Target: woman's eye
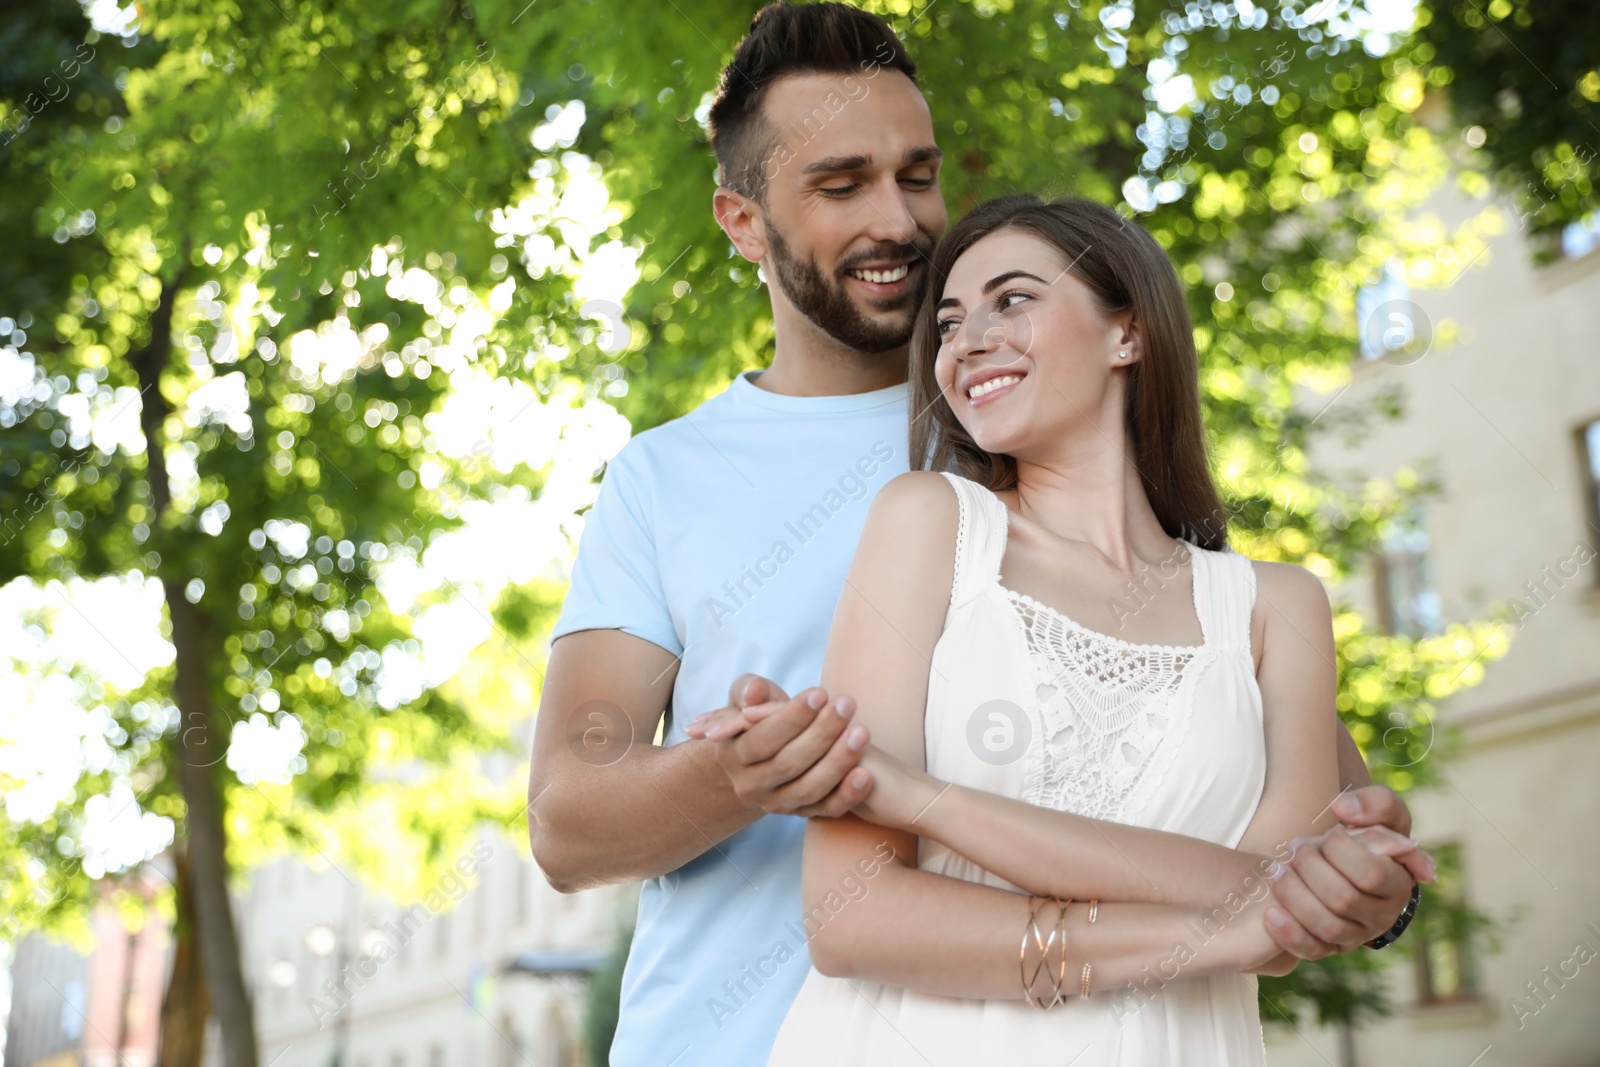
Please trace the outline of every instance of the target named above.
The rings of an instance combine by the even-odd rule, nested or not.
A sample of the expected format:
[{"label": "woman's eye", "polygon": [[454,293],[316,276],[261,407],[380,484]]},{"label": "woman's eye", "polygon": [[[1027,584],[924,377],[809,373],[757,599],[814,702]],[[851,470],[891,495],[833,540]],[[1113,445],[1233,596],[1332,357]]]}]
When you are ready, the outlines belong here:
[{"label": "woman's eye", "polygon": [[941,319],[936,321],[936,332],[941,337],[946,336],[952,329],[956,328],[959,324],[957,320],[949,319]]},{"label": "woman's eye", "polygon": [[1032,299],[1032,295],[1021,291],[1012,291],[1003,294],[998,303],[998,307],[1003,310],[1008,309],[1014,306],[1013,297],[1019,301]]}]

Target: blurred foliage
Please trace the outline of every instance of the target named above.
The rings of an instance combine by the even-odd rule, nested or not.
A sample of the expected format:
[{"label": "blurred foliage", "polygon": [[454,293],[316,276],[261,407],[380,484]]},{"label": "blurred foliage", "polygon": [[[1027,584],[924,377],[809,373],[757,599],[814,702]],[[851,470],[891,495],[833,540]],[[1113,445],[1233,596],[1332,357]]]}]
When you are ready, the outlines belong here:
[{"label": "blurred foliage", "polygon": [[1261,977],[1259,986],[1260,1014],[1263,1022],[1297,1025],[1305,1012],[1310,1012],[1318,1025],[1338,1025],[1391,1014],[1384,973],[1389,960],[1384,956],[1362,950],[1328,957],[1313,964],[1303,963],[1290,975],[1282,977]]},{"label": "blurred foliage", "polygon": [[[227,719],[300,723],[306,762],[288,785],[242,784],[217,752],[236,865],[280,847],[338,848],[368,870],[442,859],[475,821],[507,810],[471,760],[511,741],[511,724],[537,700],[523,652],[482,653],[485,672],[387,707],[376,686],[386,657],[416,654],[408,615],[387,610],[374,567],[418,554],[474,500],[545,485],[541,470],[502,470],[440,449],[431,422],[455,385],[478,373],[518,378],[544,403],[604,396],[642,429],[687,411],[769,356],[773,327],[755,270],[734,254],[709,213],[713,168],[703,121],[708,92],[758,4],[720,0],[682,6],[430,0],[378,7],[326,0],[221,7],[196,0],[152,0],[124,37],[92,32],[71,0],[13,12],[0,34],[0,231],[13,254],[0,268],[0,308],[27,336],[12,341],[38,368],[26,396],[0,410],[0,580],[147,573],[190,595],[217,645],[206,684]],[[1365,409],[1342,397],[1360,332],[1354,297],[1394,264],[1413,287],[1444,286],[1477,257],[1499,223],[1491,208],[1451,228],[1421,205],[1459,160],[1417,113],[1429,95],[1493,73],[1464,67],[1442,38],[1371,42],[1337,33],[1360,6],[1340,0],[1309,23],[1299,9],[1175,3],[879,0],[917,59],[947,160],[943,181],[952,214],[1013,189],[1094,196],[1150,227],[1187,282],[1215,460],[1240,552],[1304,565],[1333,586],[1356,574],[1391,520],[1431,487],[1413,471],[1353,481],[1310,471],[1305,454],[1316,433],[1353,433],[1401,409],[1397,390]],[[1403,789],[1424,780],[1436,757],[1432,710],[1506,649],[1508,627],[1476,621],[1421,639],[1380,635],[1352,611],[1337,616],[1342,712],[1381,780]],[[117,767],[84,778],[52,820],[4,829],[4,861],[30,874],[5,888],[5,906],[64,917],[85,891],[74,841],[84,802],[121,774],[182,825],[184,807],[171,782],[178,734],[170,670],[153,672],[139,693],[82,693],[116,720]],[[642,277],[627,297],[631,344],[614,359],[586,360],[596,338],[580,319],[570,277],[591,249],[562,200],[598,165],[618,211],[604,235],[638,247]],[[1309,966],[1263,992],[1341,1020],[1370,1007],[1363,955]],[[560,590],[533,583],[484,608],[516,640],[546,633]],[[221,381],[249,396],[249,418],[229,421],[191,397]],[[147,463],[164,457],[174,495],[158,516]],[[1162,111],[1157,89],[1191,77],[1198,98]]]},{"label": "blurred foliage", "polygon": [[[523,5],[293,3],[226,7],[190,0],[141,4],[117,30],[92,28],[75,0],[9,10],[0,37],[0,238],[11,253],[0,267],[0,316],[26,376],[0,407],[0,585],[22,575],[41,583],[110,574],[154,577],[198,615],[202,689],[217,712],[203,762],[219,780],[231,865],[237,871],[282,848],[338,856],[400,895],[397,864],[421,885],[485,819],[501,823],[521,809],[512,723],[530,715],[537,695],[470,706],[445,689],[383,690],[384,679],[420,655],[411,617],[457,590],[427,594],[413,611],[392,611],[377,582],[381,564],[412,560],[472,502],[544,485],[539,469],[498,470],[491,431],[466,455],[438,448],[432,425],[445,398],[468,377],[514,370],[536,387],[530,401],[562,408],[593,393],[557,365],[573,325],[569,271],[516,271],[517,243],[535,232],[580,240],[551,200],[536,219],[506,219],[504,211],[537,193],[535,167],[562,170],[564,145],[534,143],[558,19],[537,11],[506,32]],[[184,744],[171,666],[127,694],[85,678],[76,692],[114,755],[85,771],[46,820],[0,820],[0,934],[36,926],[81,930],[96,870],[84,871],[86,805],[120,779],[131,784],[141,810],[173,818],[180,840],[193,813],[176,784]],[[228,754],[231,727],[303,732],[304,748],[288,784],[241,781]],[[538,316],[544,347],[512,354],[486,337],[516,289],[522,314]],[[550,614],[526,595],[503,611],[525,640]],[[503,787],[483,774],[484,755],[507,752]],[[492,42],[515,38],[522,55],[498,58]]]},{"label": "blurred foliage", "polygon": [[1459,0],[1426,4],[1408,51],[1432,84],[1448,84],[1451,110],[1458,125],[1469,130],[1472,142],[1480,139],[1485,168],[1512,197],[1532,233],[1550,232],[1600,208],[1600,5],[1569,0]]}]

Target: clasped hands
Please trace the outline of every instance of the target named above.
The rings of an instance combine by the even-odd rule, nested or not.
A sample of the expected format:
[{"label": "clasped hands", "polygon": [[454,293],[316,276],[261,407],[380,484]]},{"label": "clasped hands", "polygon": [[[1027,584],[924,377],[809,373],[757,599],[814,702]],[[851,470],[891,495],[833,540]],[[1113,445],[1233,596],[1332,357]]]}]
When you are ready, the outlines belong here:
[{"label": "clasped hands", "polygon": [[[856,705],[848,695],[832,698],[818,686],[790,697],[768,680],[748,674],[733,682],[727,707],[698,716],[685,725],[686,736],[714,743],[717,759],[740,800],[767,813],[835,817],[848,813],[882,825],[906,830],[946,785],[873,746],[867,726],[852,723]],[[1408,901],[1414,882],[1434,881],[1434,861],[1408,836],[1411,815],[1402,800],[1385,787],[1370,786],[1343,792],[1329,808],[1341,823],[1319,836],[1289,841],[1266,873],[1274,901],[1263,911],[1267,932],[1281,949],[1303,959],[1317,959],[1354,949],[1388,930]]]}]

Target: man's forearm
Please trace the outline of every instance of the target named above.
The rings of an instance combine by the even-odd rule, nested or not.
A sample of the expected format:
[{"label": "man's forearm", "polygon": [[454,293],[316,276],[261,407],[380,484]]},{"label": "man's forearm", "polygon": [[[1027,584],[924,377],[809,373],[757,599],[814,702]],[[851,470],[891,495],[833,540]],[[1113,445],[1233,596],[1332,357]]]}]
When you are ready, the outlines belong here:
[{"label": "man's forearm", "polygon": [[536,780],[529,816],[533,854],[552,886],[564,892],[647,879],[672,871],[700,856],[765,813],[739,799],[716,759],[713,743],[691,740],[673,746],[635,745],[616,763],[596,768],[571,758],[542,784]]}]

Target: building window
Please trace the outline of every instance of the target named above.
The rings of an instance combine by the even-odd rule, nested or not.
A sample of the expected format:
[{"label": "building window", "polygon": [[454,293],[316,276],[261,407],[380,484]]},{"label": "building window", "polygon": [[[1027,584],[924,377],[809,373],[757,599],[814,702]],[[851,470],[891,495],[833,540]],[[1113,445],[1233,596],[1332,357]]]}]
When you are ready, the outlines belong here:
[{"label": "building window", "polygon": [[1561,256],[1566,259],[1577,259],[1600,249],[1600,211],[1591,213],[1579,220],[1569,223],[1562,229],[1560,237]]},{"label": "building window", "polygon": [[1383,631],[1390,634],[1417,637],[1440,633],[1443,629],[1442,606],[1434,587],[1427,557],[1429,541],[1420,510],[1413,507],[1392,519],[1382,537],[1380,550],[1373,563],[1378,622]]},{"label": "building window", "polygon": [[1403,355],[1418,341],[1416,310],[1410,299],[1409,289],[1399,264],[1392,262],[1386,266],[1380,281],[1360,287],[1356,295],[1356,315],[1360,341],[1360,356],[1368,361]]},{"label": "building window", "polygon": [[1589,541],[1596,551],[1600,551],[1600,417],[1582,426],[1577,430],[1584,480],[1585,510]]},{"label": "building window", "polygon": [[1428,847],[1436,862],[1438,881],[1423,888],[1423,899],[1408,937],[1415,934],[1412,949],[1417,975],[1419,1004],[1436,1005],[1477,999],[1477,976],[1471,944],[1474,918],[1466,906],[1460,844],[1449,843]]}]

